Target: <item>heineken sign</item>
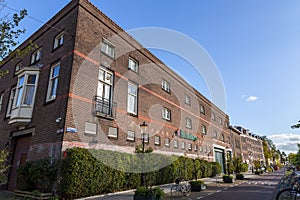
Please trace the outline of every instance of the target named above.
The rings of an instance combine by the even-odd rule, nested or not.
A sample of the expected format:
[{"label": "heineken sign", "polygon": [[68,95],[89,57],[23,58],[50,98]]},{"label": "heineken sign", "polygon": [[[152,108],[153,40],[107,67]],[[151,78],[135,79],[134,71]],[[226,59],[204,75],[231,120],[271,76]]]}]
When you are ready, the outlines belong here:
[{"label": "heineken sign", "polygon": [[177,133],[178,134],[180,138],[188,139],[191,140],[196,141],[199,139],[197,137],[191,134],[187,133],[186,132],[182,130],[178,130]]}]

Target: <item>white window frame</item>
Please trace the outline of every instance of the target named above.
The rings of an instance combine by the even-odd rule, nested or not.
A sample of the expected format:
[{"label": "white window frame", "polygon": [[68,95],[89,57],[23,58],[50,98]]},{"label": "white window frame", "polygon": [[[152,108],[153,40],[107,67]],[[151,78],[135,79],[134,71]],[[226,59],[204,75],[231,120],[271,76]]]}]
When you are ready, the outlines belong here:
[{"label": "white window frame", "polygon": [[207,129],[205,125],[202,125],[201,127],[202,131],[202,135],[207,135]]},{"label": "white window frame", "polygon": [[106,39],[104,38],[103,38],[101,46],[101,52],[110,57],[114,59],[115,57],[115,45],[114,45]]},{"label": "white window frame", "polygon": [[138,73],[139,65],[138,61],[137,61],[134,59],[130,57],[129,56],[128,63],[128,69],[129,69],[137,73]]},{"label": "white window frame", "polygon": [[162,89],[167,92],[170,93],[170,83],[167,81],[163,79],[162,82]]},{"label": "white window frame", "polygon": [[3,103],[4,93],[3,91],[0,95],[0,112],[2,109]]},{"label": "white window frame", "polygon": [[221,117],[219,117],[219,124],[222,125],[223,125],[223,121]]},{"label": "white window frame", "polygon": [[64,42],[64,33],[63,32],[59,34],[55,37],[53,47],[53,49],[57,49],[57,48],[62,46]]},{"label": "white window frame", "polygon": [[200,107],[200,113],[205,115],[206,113],[204,105],[201,104]]},{"label": "white window frame", "polygon": [[211,119],[214,121],[216,121],[216,115],[213,111]]},{"label": "white window frame", "polygon": [[109,127],[108,136],[108,137],[113,138],[118,138],[118,128],[114,127]]},{"label": "white window frame", "polygon": [[186,128],[191,129],[192,129],[192,120],[191,119],[187,117],[186,120]]},{"label": "white window frame", "polygon": [[[47,102],[55,99],[56,97],[59,81],[60,70],[61,66],[60,63],[56,63],[58,64],[53,65],[50,70],[50,73],[48,85],[47,96],[46,100]],[[54,75],[55,69],[58,68],[58,74],[56,75]]]},{"label": "white window frame", "polygon": [[142,134],[142,138],[143,136],[142,140],[144,137],[144,142],[147,143],[149,143],[149,135],[147,134]]},{"label": "white window frame", "polygon": [[201,146],[199,146],[199,152],[203,152],[203,147]]},{"label": "white window frame", "polygon": [[[37,87],[38,81],[38,76],[40,76],[36,73],[25,73],[18,77],[18,83],[16,87],[16,95],[14,100],[13,109],[19,107],[23,105],[32,106],[34,103],[35,95]],[[27,91],[28,93],[28,88],[31,88],[29,87],[34,87],[32,95],[32,100],[30,104],[25,104],[26,97]],[[30,76],[35,76],[35,82],[34,84],[30,83],[27,82],[29,77]],[[20,81],[22,77],[24,77],[23,84],[20,84]]]},{"label": "white window frame", "polygon": [[169,147],[170,145],[170,138],[166,138],[164,139],[165,141],[165,146]]},{"label": "white window frame", "polygon": [[178,148],[178,140],[174,140],[174,148]]},{"label": "white window frame", "polygon": [[32,53],[31,58],[30,64],[33,64],[37,62],[41,59],[42,55],[42,48],[40,48],[38,49]]},{"label": "white window frame", "polygon": [[166,120],[171,121],[171,110],[165,107],[163,107],[162,110],[162,118]]},{"label": "white window frame", "polygon": [[6,117],[10,117],[11,115],[11,114],[13,107],[16,95],[16,87],[12,87],[14,88],[11,88],[9,100],[6,114]]},{"label": "white window frame", "polygon": [[221,136],[220,140],[224,142],[225,142],[225,136],[222,132],[221,135]]},{"label": "white window frame", "polygon": [[183,140],[181,143],[181,148],[183,149],[187,148],[185,146],[185,142]]},{"label": "white window frame", "polygon": [[214,133],[213,138],[217,139],[218,137],[218,133],[215,129],[213,132],[213,135]]},{"label": "white window frame", "polygon": [[188,145],[188,150],[192,150],[192,144],[190,142]]},{"label": "white window frame", "polygon": [[156,145],[160,145],[160,137],[158,136],[154,136],[154,144]]},{"label": "white window frame", "polygon": [[[138,86],[135,84],[129,81],[128,84],[128,88],[127,105],[127,112],[134,115],[137,115],[137,111],[138,97]],[[132,92],[130,88],[131,87],[135,88],[132,90],[136,92]],[[133,103],[135,105],[130,105]]]},{"label": "white window frame", "polygon": [[191,97],[189,95],[185,94],[185,104],[190,105],[191,105]]},{"label": "white window frame", "polygon": [[127,140],[130,141],[135,141],[135,131],[129,130],[127,132]]},{"label": "white window frame", "polygon": [[18,62],[15,66],[15,74],[23,68],[22,61]]},{"label": "white window frame", "polygon": [[198,145],[196,144],[194,144],[194,151],[198,151]]}]

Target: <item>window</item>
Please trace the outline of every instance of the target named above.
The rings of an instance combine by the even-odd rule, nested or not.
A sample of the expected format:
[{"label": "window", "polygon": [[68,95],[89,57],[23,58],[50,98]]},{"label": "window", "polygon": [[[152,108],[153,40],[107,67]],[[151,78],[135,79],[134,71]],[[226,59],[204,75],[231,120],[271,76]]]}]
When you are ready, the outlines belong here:
[{"label": "window", "polygon": [[56,36],[54,40],[54,44],[53,49],[55,49],[63,45],[64,41],[64,35],[65,34],[61,33],[60,34]]},{"label": "window", "polygon": [[21,105],[32,105],[35,93],[35,90],[37,82],[37,74],[25,74],[20,77],[19,78],[17,86],[17,91],[16,98],[15,102],[14,107],[18,107]]},{"label": "window", "polygon": [[111,57],[111,58],[115,58],[115,46],[105,39],[103,39],[101,48],[101,52],[102,52],[107,55]]},{"label": "window", "polygon": [[162,89],[167,92],[170,93],[170,83],[165,80],[162,80]]},{"label": "window", "polygon": [[185,142],[183,140],[181,144],[182,149],[185,149]]},{"label": "window", "polygon": [[165,146],[169,147],[170,145],[170,139],[169,138],[165,138]]},{"label": "window", "polygon": [[156,145],[160,145],[160,137],[159,136],[155,136],[154,139],[154,144]]},{"label": "window", "polygon": [[221,135],[221,141],[225,142],[224,141],[225,139],[223,132]]},{"label": "window", "polygon": [[231,139],[228,135],[227,140],[229,141],[227,141],[229,145],[231,143]]},{"label": "window", "polygon": [[30,64],[33,64],[41,59],[42,53],[42,49],[41,48],[39,49],[34,52],[33,53],[31,57],[31,61]]},{"label": "window", "polygon": [[13,104],[15,97],[16,91],[16,87],[15,87],[13,88],[12,88],[10,92],[10,96],[8,104],[8,107],[6,115],[8,117],[11,115]]},{"label": "window", "polygon": [[219,117],[219,124],[222,125],[223,123],[223,121],[221,117]]},{"label": "window", "polygon": [[127,112],[131,114],[137,115],[137,85],[134,84],[130,82],[128,82],[128,95],[127,108]]},{"label": "window", "polygon": [[50,75],[49,80],[48,86],[47,99],[46,97],[47,101],[48,101],[52,100],[56,98],[58,83],[60,67],[60,63],[57,64],[51,67]]},{"label": "window", "polygon": [[97,124],[88,122],[85,122],[85,133],[90,134],[95,134],[93,135],[97,134]]},{"label": "window", "polygon": [[178,141],[176,140],[174,140],[174,148],[178,148]]},{"label": "window", "polygon": [[162,111],[162,118],[169,121],[171,120],[171,111],[169,109],[165,108],[163,108]]},{"label": "window", "polygon": [[203,150],[202,146],[199,146],[199,151],[202,152]]},{"label": "window", "polygon": [[3,103],[3,101],[4,93],[1,93],[0,96],[0,111],[1,111]]},{"label": "window", "polygon": [[200,105],[200,112],[201,114],[205,114],[205,107],[202,105]]},{"label": "window", "polygon": [[186,118],[186,128],[191,129],[192,129],[192,120],[190,118]]},{"label": "window", "polygon": [[194,151],[197,151],[198,149],[198,145],[195,144],[194,147]]},{"label": "window", "polygon": [[205,135],[207,134],[207,129],[205,125],[202,125],[202,134]]},{"label": "window", "polygon": [[216,117],[215,113],[212,113],[212,120],[215,121],[216,119]]},{"label": "window", "polygon": [[135,132],[130,130],[128,130],[127,135],[127,140],[130,141],[134,141],[135,139]]},{"label": "window", "polygon": [[102,68],[99,69],[98,82],[97,95],[95,99],[96,111],[97,112],[105,115],[109,115],[112,116],[112,98],[113,80],[113,76],[112,72]]},{"label": "window", "polygon": [[190,142],[188,145],[188,148],[191,152],[192,148],[192,144]]},{"label": "window", "polygon": [[207,153],[207,147],[205,145],[204,149],[204,153]]},{"label": "window", "polygon": [[191,101],[190,96],[186,95],[185,96],[185,102],[187,105],[191,105]]},{"label": "window", "polygon": [[138,65],[139,65],[137,61],[131,58],[129,58],[128,64],[128,68],[133,71],[137,73],[138,73]]},{"label": "window", "polygon": [[15,69],[15,73],[16,73],[23,68],[22,63],[23,62],[20,62],[16,64]]},{"label": "window", "polygon": [[214,132],[213,137],[213,138],[217,139],[218,138],[218,134],[216,130],[214,130],[213,134]]},{"label": "window", "polygon": [[118,138],[118,129],[114,127],[109,127],[108,137],[113,138]]}]

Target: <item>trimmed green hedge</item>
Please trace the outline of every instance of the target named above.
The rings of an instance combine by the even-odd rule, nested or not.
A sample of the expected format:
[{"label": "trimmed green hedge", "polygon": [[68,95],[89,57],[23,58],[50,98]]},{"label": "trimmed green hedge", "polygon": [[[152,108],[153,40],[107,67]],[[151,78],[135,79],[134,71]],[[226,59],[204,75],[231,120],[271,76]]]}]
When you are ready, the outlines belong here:
[{"label": "trimmed green hedge", "polygon": [[[67,150],[67,156],[63,160],[61,170],[61,178],[59,190],[61,198],[71,199],[88,196],[137,188],[140,184],[141,174],[132,172],[139,167],[141,161],[138,156],[129,154],[104,150],[89,150],[81,148],[73,148]],[[145,173],[145,181],[147,186],[157,185],[174,182],[176,178],[180,177],[187,180],[194,179],[197,174],[197,178],[213,176],[221,172],[221,167],[219,163],[211,163],[205,160],[197,159],[193,160],[192,158],[168,156],[152,153],[149,157],[145,158],[144,162],[149,164],[146,167],[160,166],[163,162],[170,163],[166,166],[155,171]],[[118,167],[116,169],[109,167],[110,163]]]}]

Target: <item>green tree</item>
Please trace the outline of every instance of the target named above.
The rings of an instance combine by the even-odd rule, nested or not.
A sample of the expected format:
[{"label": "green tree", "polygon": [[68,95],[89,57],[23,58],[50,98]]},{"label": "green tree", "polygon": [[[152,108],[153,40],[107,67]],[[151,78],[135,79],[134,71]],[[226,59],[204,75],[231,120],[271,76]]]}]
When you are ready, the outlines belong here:
[{"label": "green tree", "polygon": [[10,167],[7,164],[7,157],[8,159],[9,152],[7,148],[3,148],[5,149],[0,150],[0,185],[6,184],[7,180],[7,173],[6,175],[7,169]]}]

